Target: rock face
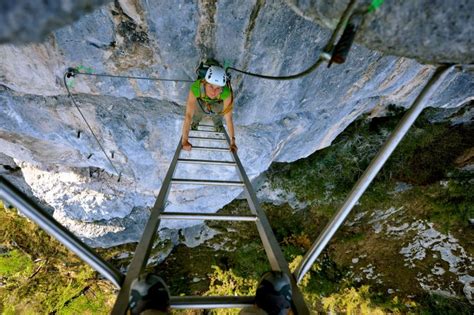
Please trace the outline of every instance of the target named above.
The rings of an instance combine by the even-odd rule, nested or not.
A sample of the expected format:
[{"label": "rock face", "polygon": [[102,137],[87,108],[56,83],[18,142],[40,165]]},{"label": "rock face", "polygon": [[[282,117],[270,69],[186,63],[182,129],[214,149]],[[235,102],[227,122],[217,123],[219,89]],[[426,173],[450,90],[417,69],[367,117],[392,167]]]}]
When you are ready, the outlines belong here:
[{"label": "rock face", "polygon": [[[387,54],[414,58],[424,63],[458,63],[469,64],[474,62],[474,56],[472,50],[474,43],[474,24],[471,16],[474,9],[474,2],[467,0],[452,2],[439,0],[433,1],[428,0],[412,1],[394,0],[396,1],[384,1],[380,7],[374,12],[367,14],[364,21],[357,35],[356,41],[370,48]],[[340,17],[350,1],[344,0],[332,1],[310,0],[305,1],[295,0],[285,0],[299,14],[319,24],[334,29]],[[364,10],[371,1],[359,1],[356,10]]]},{"label": "rock face", "polygon": [[0,5],[0,30],[0,43],[7,43],[9,42],[22,43],[34,41],[37,42],[41,41],[53,30],[70,23],[78,19],[83,15],[93,10],[93,9],[110,1],[111,0],[86,0],[62,1],[8,0],[4,0]]},{"label": "rock face", "polygon": [[[0,152],[15,160],[22,169],[24,178],[35,195],[55,208],[54,216],[94,246],[109,246],[138,239],[144,222],[158,192],[180,137],[188,83],[118,79],[78,76],[68,81],[75,98],[117,169],[123,173],[119,183],[113,168],[103,154],[68,97],[63,82],[63,74],[69,66],[81,66],[94,72],[185,79],[195,79],[194,70],[200,59],[208,57],[230,61],[236,68],[274,75],[292,74],[305,69],[315,61],[330,36],[330,31],[301,17],[283,1],[249,1],[244,4],[233,1],[144,1],[124,0],[111,3],[54,32],[41,43],[20,46],[5,44],[0,46]],[[380,110],[390,103],[408,107],[435,69],[431,66],[422,65],[411,59],[388,56],[355,44],[346,64],[317,70],[304,78],[292,81],[268,81],[232,73],[235,96],[234,120],[240,157],[250,178],[256,177],[274,161],[295,161],[329,145],[340,132],[362,113]],[[241,189],[205,188],[179,186],[172,189],[167,211],[214,212],[239,195]],[[474,97],[474,76],[466,72],[452,72],[429,102],[428,106],[457,107]],[[204,170],[191,166],[178,169],[177,177],[236,179],[235,172],[216,167]],[[193,222],[171,222],[161,227],[193,227]],[[188,156],[205,158],[192,151]],[[455,49],[463,50],[461,42]]]}]

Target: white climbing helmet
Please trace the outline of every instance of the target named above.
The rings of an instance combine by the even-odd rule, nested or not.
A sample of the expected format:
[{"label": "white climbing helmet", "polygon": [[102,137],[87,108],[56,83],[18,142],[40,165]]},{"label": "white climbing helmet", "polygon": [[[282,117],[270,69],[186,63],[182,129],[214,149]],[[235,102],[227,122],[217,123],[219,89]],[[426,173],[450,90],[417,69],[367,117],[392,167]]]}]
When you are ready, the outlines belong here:
[{"label": "white climbing helmet", "polygon": [[211,66],[207,71],[205,77],[206,82],[218,86],[225,86],[227,81],[227,76],[223,68],[216,66]]}]

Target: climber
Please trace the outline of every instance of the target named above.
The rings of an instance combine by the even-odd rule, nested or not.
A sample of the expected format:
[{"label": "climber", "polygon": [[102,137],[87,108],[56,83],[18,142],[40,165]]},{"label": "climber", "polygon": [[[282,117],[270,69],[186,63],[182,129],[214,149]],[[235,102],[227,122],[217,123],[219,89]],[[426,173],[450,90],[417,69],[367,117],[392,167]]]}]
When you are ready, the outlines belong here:
[{"label": "climber", "polygon": [[197,127],[204,115],[211,115],[217,132],[222,132],[224,129],[222,121],[222,116],[225,118],[231,140],[230,149],[233,152],[237,152],[238,149],[235,143],[235,138],[232,114],[233,98],[230,86],[227,82],[227,75],[222,67],[216,66],[210,66],[207,71],[203,79],[196,80],[191,86],[188,96],[186,108],[185,119],[183,124],[182,137],[182,146],[184,150],[189,151],[192,149],[192,144],[188,140],[189,132],[190,128],[197,131]]},{"label": "climber", "polygon": [[[280,271],[271,271],[263,274],[256,291],[255,302],[253,306],[242,309],[239,314],[242,315],[285,315],[290,313],[292,292],[290,279],[288,275]],[[169,314],[170,300],[169,291],[164,281],[159,277],[153,274],[148,273],[142,275],[137,279],[132,282],[130,291],[129,308],[132,315],[143,314],[151,314],[162,315]]]}]

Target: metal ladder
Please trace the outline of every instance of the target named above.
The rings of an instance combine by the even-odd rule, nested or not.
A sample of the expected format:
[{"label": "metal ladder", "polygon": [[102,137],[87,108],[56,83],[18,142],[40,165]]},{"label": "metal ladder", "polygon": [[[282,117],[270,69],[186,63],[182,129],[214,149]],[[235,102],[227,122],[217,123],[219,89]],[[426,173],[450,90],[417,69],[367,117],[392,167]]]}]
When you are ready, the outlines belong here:
[{"label": "metal ladder", "polygon": [[[231,156],[233,161],[181,158],[182,147],[180,140],[169,168],[161,187],[160,191],[141,239],[136,249],[135,254],[125,278],[113,309],[112,314],[125,314],[127,307],[131,282],[139,276],[145,268],[160,220],[210,220],[255,222],[272,270],[281,271],[289,275],[292,282],[293,292],[292,308],[295,314],[309,314],[308,308],[284,257],[266,216],[259,204],[255,193],[237,154],[230,151],[230,140],[226,131],[220,132],[213,131],[215,126],[210,124],[200,124],[197,132],[208,134],[208,137],[197,136],[190,130],[189,140],[200,140],[226,143],[229,147],[205,146],[193,146],[192,151],[228,152]],[[172,185],[181,185],[179,184],[198,185],[237,186],[243,187],[252,215],[231,215],[184,212],[165,212],[168,194]],[[172,296],[170,300],[171,309],[238,308],[253,305],[256,297],[220,296],[209,297],[191,296]],[[178,164],[188,164],[217,165],[231,167],[235,167],[241,180],[239,181],[174,178]]]}]

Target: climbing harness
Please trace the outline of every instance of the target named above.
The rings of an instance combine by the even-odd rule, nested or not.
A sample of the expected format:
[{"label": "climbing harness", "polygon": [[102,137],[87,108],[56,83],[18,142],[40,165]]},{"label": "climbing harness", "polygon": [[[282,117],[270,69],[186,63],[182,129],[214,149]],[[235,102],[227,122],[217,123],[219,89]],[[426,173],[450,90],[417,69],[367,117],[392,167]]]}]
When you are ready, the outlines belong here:
[{"label": "climbing harness", "polygon": [[219,103],[223,103],[224,101],[221,96],[224,91],[222,91],[220,95],[215,99],[211,99],[206,96],[205,88],[203,80],[199,80],[199,95],[195,98],[197,98],[197,102],[201,110],[207,115],[220,115],[222,116],[229,112],[233,109],[233,94],[231,86],[229,81],[227,81],[226,86],[229,90],[230,94],[229,97],[231,97],[231,102],[228,107],[219,112],[214,112],[211,107]]},{"label": "climbing harness", "polygon": [[197,98],[197,102],[201,110],[207,115],[222,115],[222,113],[223,111],[216,113],[212,110],[212,105],[214,105],[220,102],[222,102],[222,100],[211,100],[211,99],[204,101],[203,99],[199,98]]}]

